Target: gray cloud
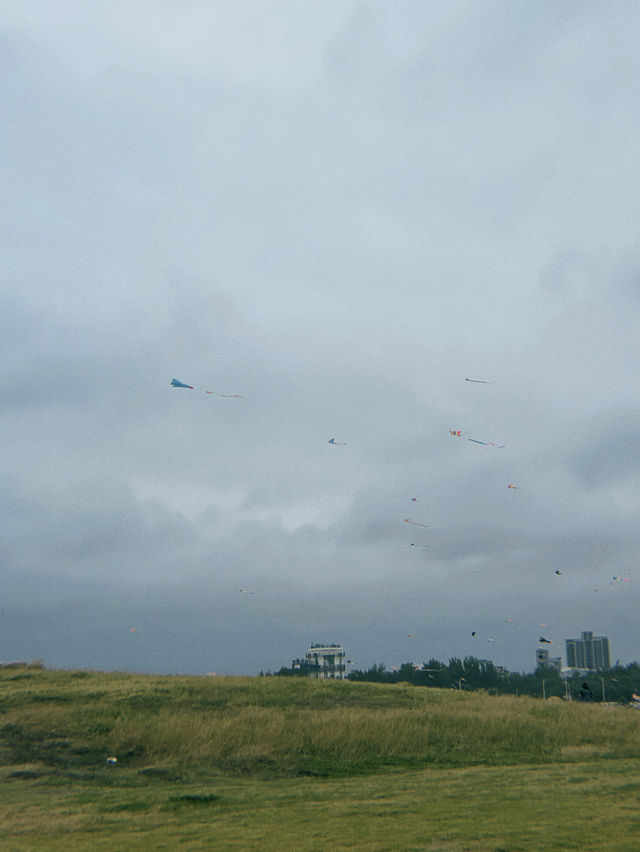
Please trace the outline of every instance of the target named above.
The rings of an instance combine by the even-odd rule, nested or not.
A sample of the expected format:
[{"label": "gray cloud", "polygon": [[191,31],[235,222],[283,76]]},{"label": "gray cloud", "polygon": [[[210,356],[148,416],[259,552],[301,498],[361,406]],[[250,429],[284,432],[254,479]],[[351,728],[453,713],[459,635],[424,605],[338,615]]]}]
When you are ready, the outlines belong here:
[{"label": "gray cloud", "polygon": [[[312,641],[342,641],[360,666],[472,654],[518,669],[531,669],[541,621],[557,644],[586,628],[611,635],[614,658],[635,659],[638,416],[634,396],[638,358],[636,112],[638,22],[627,6],[497,3],[479,12],[474,4],[366,3],[255,4],[235,10],[222,3],[134,4],[128,11],[64,0],[44,5],[5,4],[0,23],[3,68],[0,97],[8,121],[0,167],[5,191],[0,238],[5,260],[0,300],[2,454],[0,635],[6,659],[41,657],[50,665],[165,671],[253,673],[287,663]],[[197,387],[186,392],[168,387],[173,376]],[[205,390],[244,394],[244,400],[207,395]],[[468,437],[505,444],[504,449],[470,443]],[[430,528],[402,523],[407,516]]]}]

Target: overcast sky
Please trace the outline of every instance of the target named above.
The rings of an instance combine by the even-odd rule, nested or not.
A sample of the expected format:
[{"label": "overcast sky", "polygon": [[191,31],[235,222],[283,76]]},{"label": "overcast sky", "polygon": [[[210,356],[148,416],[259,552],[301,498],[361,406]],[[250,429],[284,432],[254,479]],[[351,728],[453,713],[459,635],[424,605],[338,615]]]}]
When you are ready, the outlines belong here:
[{"label": "overcast sky", "polygon": [[[471,655],[530,672],[541,634],[564,659],[564,640],[587,630],[610,636],[613,662],[639,660],[640,428],[640,10],[634,2],[286,0],[126,0],[1,0],[0,9],[2,324],[1,332],[0,661],[42,659],[47,666],[158,672],[251,674],[288,665],[314,642],[341,643],[358,668]],[[195,390],[170,388],[174,376]]]}]

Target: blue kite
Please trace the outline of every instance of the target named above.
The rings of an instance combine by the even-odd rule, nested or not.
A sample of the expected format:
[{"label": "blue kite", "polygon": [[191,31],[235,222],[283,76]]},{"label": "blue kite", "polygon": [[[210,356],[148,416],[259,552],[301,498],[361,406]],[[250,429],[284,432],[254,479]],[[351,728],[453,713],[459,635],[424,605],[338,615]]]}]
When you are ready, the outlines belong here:
[{"label": "blue kite", "polygon": [[[221,397],[232,398],[237,398],[244,399],[244,395],[235,393],[233,394],[227,394],[210,390],[205,390],[205,393],[208,394],[217,395]],[[170,384],[171,387],[190,389],[195,389],[194,387],[179,381],[175,378],[173,378]]]}]

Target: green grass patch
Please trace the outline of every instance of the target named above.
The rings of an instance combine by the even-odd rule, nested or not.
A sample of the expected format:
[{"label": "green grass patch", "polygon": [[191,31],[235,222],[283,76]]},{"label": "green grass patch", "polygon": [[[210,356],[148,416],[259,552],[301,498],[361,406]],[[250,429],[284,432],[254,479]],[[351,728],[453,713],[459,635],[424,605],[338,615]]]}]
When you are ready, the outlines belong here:
[{"label": "green grass patch", "polygon": [[167,784],[148,779],[143,787],[137,787],[140,776],[132,770],[122,772],[120,787],[87,786],[79,781],[52,788],[45,779],[3,782],[0,799],[0,845],[15,852],[107,850],[207,849],[318,852],[329,850],[461,852],[555,852],[559,849],[586,852],[637,852],[639,847],[638,787],[628,782],[638,769],[636,760],[592,761],[583,765],[585,781],[577,785],[567,783],[575,765],[502,766],[400,771],[339,779],[220,777],[208,784]]}]

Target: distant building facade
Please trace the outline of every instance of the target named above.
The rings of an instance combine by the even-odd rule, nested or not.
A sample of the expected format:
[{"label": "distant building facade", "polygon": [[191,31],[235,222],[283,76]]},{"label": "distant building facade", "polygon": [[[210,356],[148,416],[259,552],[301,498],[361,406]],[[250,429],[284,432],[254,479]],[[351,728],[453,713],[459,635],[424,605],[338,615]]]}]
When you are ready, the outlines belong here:
[{"label": "distant building facade", "polygon": [[609,642],[607,636],[594,637],[592,631],[583,631],[580,639],[566,639],[566,645],[567,667],[589,671],[597,671],[611,668]]},{"label": "distant building facade", "polygon": [[340,644],[312,644],[306,654],[305,659],[294,659],[291,667],[310,677],[322,679],[346,679],[345,652]]},{"label": "distant building facade", "polygon": [[550,657],[549,649],[539,647],[536,652],[536,668],[541,667],[554,670],[560,673],[562,670],[562,657]]},{"label": "distant building facade", "polygon": [[510,675],[508,668],[503,666],[494,664],[493,661],[484,659],[478,659],[477,661],[480,666],[481,670],[486,671],[491,668],[493,668],[497,674],[501,676],[506,677]]}]

